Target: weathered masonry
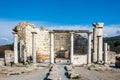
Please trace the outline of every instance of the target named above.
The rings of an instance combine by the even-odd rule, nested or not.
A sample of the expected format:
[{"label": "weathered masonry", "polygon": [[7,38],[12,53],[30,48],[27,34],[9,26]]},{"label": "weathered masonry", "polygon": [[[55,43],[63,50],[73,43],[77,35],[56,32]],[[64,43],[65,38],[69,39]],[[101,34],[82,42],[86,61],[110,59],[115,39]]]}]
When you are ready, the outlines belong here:
[{"label": "weathered masonry", "polygon": [[[59,56],[61,56],[61,54],[67,55],[67,57],[70,61],[71,64],[90,64],[93,62],[98,62],[105,61],[103,62],[107,63],[107,44],[105,44],[105,49],[104,54],[105,52],[104,60],[103,57],[103,49],[102,51],[103,45],[103,36],[102,38],[103,23],[94,23],[93,26],[94,26],[93,33],[93,52],[91,44],[92,46],[91,38],[92,32],[91,32],[88,30],[50,30],[43,28],[42,26],[40,30],[36,28],[35,27],[33,24],[25,22],[21,22],[13,29],[14,41],[14,63],[23,62],[25,63],[31,61],[34,63],[39,62],[44,62],[45,60],[49,60],[51,64],[54,64],[54,59],[56,55]],[[87,37],[85,38],[80,36],[81,33],[83,33],[87,34]],[[80,55],[75,55],[75,53],[77,53]],[[19,42],[19,46],[18,44]],[[83,45],[85,46],[82,46]],[[76,47],[77,46],[79,47]]]}]

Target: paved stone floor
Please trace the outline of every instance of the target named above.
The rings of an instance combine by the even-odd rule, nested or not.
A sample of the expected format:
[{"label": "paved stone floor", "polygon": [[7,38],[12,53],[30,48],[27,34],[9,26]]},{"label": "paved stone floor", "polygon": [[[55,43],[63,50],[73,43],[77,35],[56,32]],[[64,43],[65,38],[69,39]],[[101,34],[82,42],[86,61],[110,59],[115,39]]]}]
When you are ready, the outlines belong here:
[{"label": "paved stone floor", "polygon": [[[120,80],[120,68],[115,68],[114,65],[109,66],[111,67],[105,67],[101,68],[103,67],[99,68],[98,66],[98,69],[93,69],[89,70],[86,66],[82,67],[78,66],[74,66],[73,70],[73,74],[76,73],[80,74],[80,80]],[[49,72],[50,66],[49,68],[49,63],[47,62],[45,63],[38,63],[39,65],[39,69],[36,69],[30,72],[27,72],[23,74],[17,75],[9,75],[5,76],[4,74],[1,74],[1,71],[8,69],[6,68],[2,69],[1,67],[0,70],[0,80],[47,80],[47,78],[46,77]],[[71,80],[65,75],[66,71],[64,67],[67,65],[67,61],[65,60],[57,60],[55,65],[59,66],[58,67],[58,76],[59,76],[61,80]],[[16,70],[20,70],[24,69],[24,67],[22,68],[23,67],[19,67],[22,69],[16,68]],[[15,70],[10,68],[9,68],[8,71]]]}]

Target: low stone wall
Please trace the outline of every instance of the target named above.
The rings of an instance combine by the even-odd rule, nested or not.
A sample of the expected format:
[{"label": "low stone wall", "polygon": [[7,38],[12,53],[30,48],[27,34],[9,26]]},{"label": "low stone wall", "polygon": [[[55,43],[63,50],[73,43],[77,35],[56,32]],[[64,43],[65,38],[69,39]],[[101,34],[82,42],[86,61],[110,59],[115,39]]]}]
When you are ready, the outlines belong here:
[{"label": "low stone wall", "polygon": [[120,68],[120,56],[116,56],[116,59],[115,66]]},{"label": "low stone wall", "polygon": [[0,58],[0,66],[4,66],[4,58]]},{"label": "low stone wall", "polygon": [[110,51],[108,51],[108,63],[115,63],[115,60],[116,52]]},{"label": "low stone wall", "polygon": [[74,55],[74,62],[73,60],[74,63],[72,64],[76,65],[80,65],[87,64],[87,54],[85,55]]},{"label": "low stone wall", "polygon": [[11,62],[15,61],[14,60],[14,52],[11,50],[5,50],[5,65],[11,65]]}]

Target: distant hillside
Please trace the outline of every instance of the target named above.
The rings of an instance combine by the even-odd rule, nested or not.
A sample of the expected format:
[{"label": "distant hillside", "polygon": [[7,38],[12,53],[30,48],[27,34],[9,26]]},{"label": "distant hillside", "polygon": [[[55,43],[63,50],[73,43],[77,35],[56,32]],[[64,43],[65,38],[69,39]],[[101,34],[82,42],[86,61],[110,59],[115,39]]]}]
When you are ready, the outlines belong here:
[{"label": "distant hillside", "polygon": [[117,51],[115,52],[120,53],[120,36],[116,36],[112,37],[108,37],[104,38],[104,42],[106,42],[110,45],[110,49],[113,51]]},{"label": "distant hillside", "polygon": [[13,44],[7,44],[9,45],[4,45],[0,46],[0,57],[4,57],[4,51],[7,50],[13,50]]},{"label": "distant hillside", "polygon": [[2,38],[4,39],[0,39],[0,45],[10,44],[11,42],[9,40]]}]

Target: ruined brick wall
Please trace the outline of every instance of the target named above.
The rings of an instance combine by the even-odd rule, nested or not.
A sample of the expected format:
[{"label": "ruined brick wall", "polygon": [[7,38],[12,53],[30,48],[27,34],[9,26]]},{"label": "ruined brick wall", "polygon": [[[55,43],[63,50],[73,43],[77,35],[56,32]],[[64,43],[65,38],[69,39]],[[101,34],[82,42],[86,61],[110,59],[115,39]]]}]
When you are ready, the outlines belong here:
[{"label": "ruined brick wall", "polygon": [[37,53],[36,51],[37,57],[37,61],[42,61],[49,60],[50,50],[50,37],[49,30],[45,29],[44,30],[42,29],[38,30],[40,29],[36,29],[37,34],[36,35],[36,47]]},{"label": "ruined brick wall", "polygon": [[49,30],[45,29],[40,29],[34,28],[34,29],[30,27],[26,27],[26,35],[25,33],[26,39],[26,46],[27,56],[32,56],[32,36],[31,32],[34,31],[38,33],[34,35],[36,36],[35,37],[36,45],[35,44],[36,49],[37,61],[39,62],[44,61],[48,59],[49,59],[50,49],[50,37]]},{"label": "ruined brick wall", "polygon": [[14,52],[11,50],[5,50],[5,63],[6,65],[10,65],[12,64],[10,63],[14,61]]},{"label": "ruined brick wall", "polygon": [[79,34],[75,34],[74,37],[74,54],[77,55],[87,54],[87,46],[88,42],[87,38],[84,37]]},{"label": "ruined brick wall", "polygon": [[54,43],[55,47],[54,45],[55,49],[54,47],[55,54],[58,56],[56,57],[63,58],[68,58],[69,57],[69,53],[70,41],[70,37],[69,33],[55,33],[54,40],[55,42]]},{"label": "ruined brick wall", "polygon": [[[22,22],[18,24],[14,29],[14,31],[16,31],[18,35],[19,40],[21,41],[23,45],[23,51],[24,49],[23,53],[24,52],[23,54],[27,57],[33,56],[32,55],[32,33],[30,32],[37,32],[36,36],[35,34],[36,42],[36,46],[35,44],[36,49],[36,53],[39,58],[36,59],[47,59],[46,58],[46,56],[48,60],[49,56],[50,50],[49,51],[50,47],[50,41],[49,43],[50,39],[49,30],[48,30],[43,27],[40,29],[35,28],[35,26],[31,23],[26,22]],[[38,60],[36,61],[40,61],[42,60]],[[41,57],[42,55],[42,58]]]},{"label": "ruined brick wall", "polygon": [[[49,30],[44,28],[45,27],[41,27],[41,29],[34,28],[36,27],[33,24],[25,22],[22,22],[24,23],[19,23],[21,24],[17,25],[14,31],[17,31],[18,36],[20,41],[24,42],[23,43],[24,49],[24,53],[27,57],[32,56],[32,33],[30,32],[35,32],[38,34],[35,34],[36,46],[35,44],[36,49],[37,61],[39,62],[47,60],[49,60],[50,50],[50,36],[49,32],[50,32]],[[55,33],[54,38],[54,52],[59,55],[56,56],[60,57],[69,58],[70,48],[70,34],[68,33]],[[88,39],[85,39],[79,35],[77,37],[76,34],[74,34],[75,38],[74,36],[74,52],[75,50],[74,54],[75,52],[74,56],[77,52],[77,54],[86,54],[87,45],[86,40]]]}]

